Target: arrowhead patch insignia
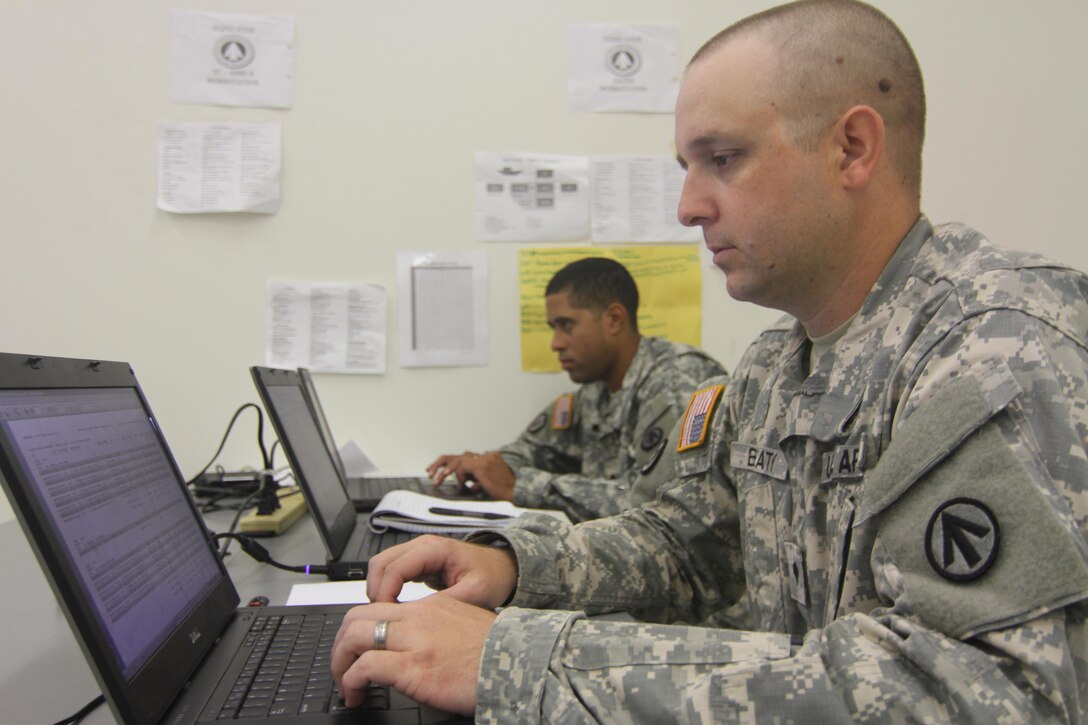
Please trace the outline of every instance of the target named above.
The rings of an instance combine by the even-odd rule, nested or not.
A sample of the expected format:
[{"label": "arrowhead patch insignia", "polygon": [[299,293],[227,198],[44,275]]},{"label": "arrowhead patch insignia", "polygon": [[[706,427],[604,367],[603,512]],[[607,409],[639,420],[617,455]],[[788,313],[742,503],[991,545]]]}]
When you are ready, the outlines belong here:
[{"label": "arrowhead patch insignia", "polygon": [[995,562],[1000,546],[1000,527],[991,509],[979,500],[968,498],[955,498],[940,505],[933,513],[926,528],[924,545],[927,557],[933,569],[943,578],[956,582],[971,581],[984,575]]}]

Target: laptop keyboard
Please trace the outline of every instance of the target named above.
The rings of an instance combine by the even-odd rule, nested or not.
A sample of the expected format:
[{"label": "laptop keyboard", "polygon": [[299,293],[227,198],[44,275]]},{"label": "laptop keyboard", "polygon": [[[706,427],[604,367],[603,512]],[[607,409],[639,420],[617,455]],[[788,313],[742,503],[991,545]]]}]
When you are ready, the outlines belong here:
[{"label": "laptop keyboard", "polygon": [[432,493],[434,486],[430,482],[418,477],[376,477],[365,479],[367,487],[379,497],[394,490],[409,490],[424,493]]},{"label": "laptop keyboard", "polygon": [[[331,649],[343,615],[307,614],[308,615],[260,616],[255,618],[245,642],[252,650],[218,716],[219,720],[295,716],[301,714],[334,712],[346,710],[336,691],[330,667]],[[390,700],[389,688],[373,684],[368,691],[363,710],[388,709]]]},{"label": "laptop keyboard", "polygon": [[370,558],[386,549],[409,541],[419,535],[413,533],[394,529],[390,529],[380,534],[368,531],[361,542],[359,550],[354,557],[359,560],[369,561]]}]

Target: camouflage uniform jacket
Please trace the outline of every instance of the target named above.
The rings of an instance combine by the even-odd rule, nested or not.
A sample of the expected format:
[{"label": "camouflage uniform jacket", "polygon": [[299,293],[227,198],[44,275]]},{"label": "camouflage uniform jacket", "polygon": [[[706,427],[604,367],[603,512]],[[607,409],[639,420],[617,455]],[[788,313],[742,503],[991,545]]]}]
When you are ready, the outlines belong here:
[{"label": "camouflage uniform jacket", "polygon": [[576,392],[561,396],[535,418],[517,440],[498,451],[516,475],[514,503],[521,506],[563,510],[574,522],[616,514],[626,509],[625,498],[629,483],[643,466],[663,449],[667,436],[700,381],[727,373],[721,365],[699,349],[659,338],[643,336],[618,393],[611,394],[602,381],[582,385]]},{"label": "camouflage uniform jacket", "polygon": [[[511,606],[502,611],[485,642],[478,691],[478,721],[807,722],[1079,722],[1088,714],[1088,548],[1084,534],[1088,525],[1088,277],[1034,256],[1003,252],[963,225],[932,227],[923,216],[902,243],[844,336],[807,369],[810,345],[801,327],[786,320],[765,331],[747,351],[732,381],[708,414],[709,428],[685,417],[673,433],[654,500],[616,517],[570,527],[536,516],[518,528],[478,535],[480,540],[502,536],[517,554],[520,581]],[[742,597],[752,631],[685,625],[719,613]],[[586,619],[585,614],[624,609],[653,624]],[[541,612],[523,607],[581,610]]]}]

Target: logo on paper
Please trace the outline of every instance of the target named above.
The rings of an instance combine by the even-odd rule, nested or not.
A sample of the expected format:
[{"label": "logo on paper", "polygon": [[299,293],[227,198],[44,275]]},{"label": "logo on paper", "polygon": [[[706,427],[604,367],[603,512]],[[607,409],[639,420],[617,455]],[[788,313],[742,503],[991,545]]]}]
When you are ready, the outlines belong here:
[{"label": "logo on paper", "polygon": [[218,63],[230,70],[237,70],[248,66],[253,60],[255,53],[254,46],[248,38],[233,35],[223,37],[215,44],[214,55]]},{"label": "logo on paper", "polygon": [[630,77],[638,73],[641,68],[642,60],[640,52],[631,46],[622,45],[610,48],[606,54],[606,67],[613,74],[619,77]]}]

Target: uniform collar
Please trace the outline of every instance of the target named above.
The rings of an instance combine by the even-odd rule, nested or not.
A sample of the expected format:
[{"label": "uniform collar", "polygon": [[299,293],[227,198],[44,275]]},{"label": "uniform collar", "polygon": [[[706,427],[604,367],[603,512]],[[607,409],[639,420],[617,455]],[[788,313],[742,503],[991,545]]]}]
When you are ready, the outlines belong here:
[{"label": "uniform collar", "polygon": [[900,292],[917,260],[920,248],[932,234],[932,226],[922,214],[900,243],[853,320],[839,339],[809,368],[807,359],[810,343],[803,327],[796,321],[779,370],[781,392],[792,396],[791,430],[785,435],[797,434],[828,440],[844,435],[851,427],[869,383],[875,379],[884,379],[888,371],[873,369],[872,362],[881,360],[876,353],[885,342],[887,332],[882,308]]}]

